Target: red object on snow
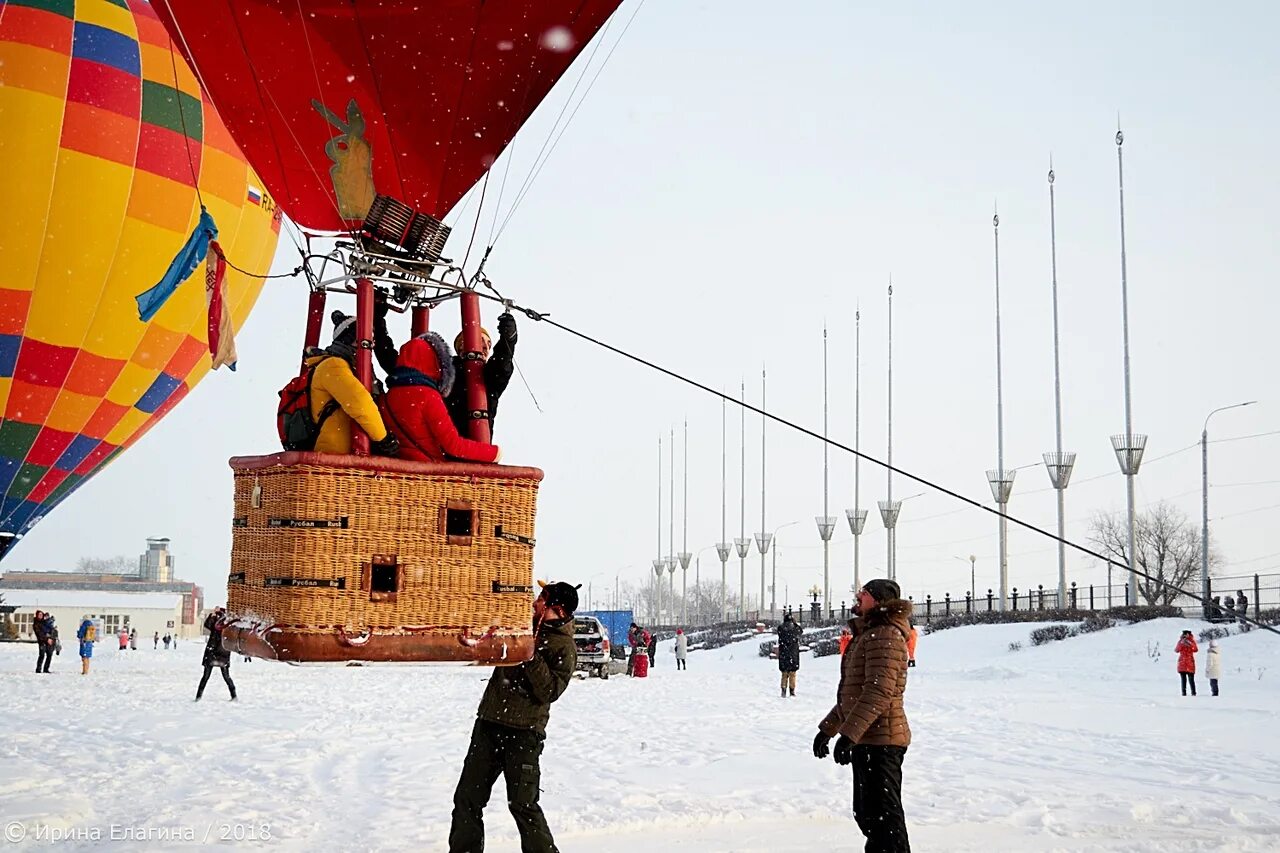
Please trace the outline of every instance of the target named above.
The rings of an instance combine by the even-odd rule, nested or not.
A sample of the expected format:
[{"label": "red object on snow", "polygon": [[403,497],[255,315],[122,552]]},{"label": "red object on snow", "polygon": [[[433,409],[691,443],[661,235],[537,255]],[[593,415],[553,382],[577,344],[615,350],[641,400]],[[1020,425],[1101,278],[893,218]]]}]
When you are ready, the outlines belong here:
[{"label": "red object on snow", "polygon": [[649,665],[649,661],[647,653],[642,652],[633,653],[635,658],[633,665],[633,676],[640,678],[647,677]]}]

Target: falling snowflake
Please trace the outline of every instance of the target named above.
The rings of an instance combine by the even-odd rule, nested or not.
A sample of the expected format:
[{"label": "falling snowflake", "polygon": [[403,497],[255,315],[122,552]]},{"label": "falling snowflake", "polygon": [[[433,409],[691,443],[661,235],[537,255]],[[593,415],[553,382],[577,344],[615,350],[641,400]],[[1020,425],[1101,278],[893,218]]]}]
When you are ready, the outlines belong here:
[{"label": "falling snowflake", "polygon": [[514,47],[514,43],[509,40],[502,40],[497,43],[497,49],[500,51],[511,51]]},{"label": "falling snowflake", "polygon": [[542,47],[555,52],[568,52],[574,47],[575,41],[573,34],[566,26],[556,26],[547,30],[542,37],[540,43]]}]

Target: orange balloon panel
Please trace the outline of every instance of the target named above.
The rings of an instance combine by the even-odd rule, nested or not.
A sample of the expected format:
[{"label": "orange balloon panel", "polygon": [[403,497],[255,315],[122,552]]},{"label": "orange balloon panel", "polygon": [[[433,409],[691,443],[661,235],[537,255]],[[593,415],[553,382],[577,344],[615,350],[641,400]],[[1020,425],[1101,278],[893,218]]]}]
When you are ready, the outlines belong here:
[{"label": "orange balloon panel", "polygon": [[219,241],[231,262],[254,275],[228,270],[228,300],[235,328],[240,327],[257,298],[278,240],[279,216],[148,3],[137,0],[0,0],[0,229],[0,532],[20,534],[168,413],[210,369],[203,263],[147,324],[140,321],[135,297],[157,282],[197,222],[202,201],[220,228]]}]

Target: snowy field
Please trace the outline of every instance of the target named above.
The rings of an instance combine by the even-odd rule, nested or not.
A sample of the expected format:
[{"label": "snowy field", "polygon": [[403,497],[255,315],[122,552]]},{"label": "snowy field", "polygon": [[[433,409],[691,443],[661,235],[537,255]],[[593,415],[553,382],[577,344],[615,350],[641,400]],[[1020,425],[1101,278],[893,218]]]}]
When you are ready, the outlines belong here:
[{"label": "snowy field", "polygon": [[[177,651],[120,652],[101,643],[90,677],[81,677],[73,643],[55,661],[54,675],[36,676],[34,645],[0,645],[0,816],[9,849],[175,849],[217,843],[286,850],[445,850],[452,795],[486,670],[436,667],[318,668],[234,662],[240,700],[231,704],[216,673],[201,704],[193,704],[202,645],[188,641]],[[1057,851],[1280,850],[1280,637],[1256,632],[1223,640],[1223,696],[1210,697],[1200,652],[1200,697],[1180,697],[1172,647],[1186,622],[1162,619],[1031,649],[1027,625],[962,628],[922,637],[906,699],[915,738],[905,765],[904,801],[916,851]],[[812,735],[836,693],[837,657],[803,660],[797,699],[778,698],[776,664],[756,656],[756,641],[691,655],[687,672],[676,672],[667,642],[647,680],[576,681],[553,710],[543,762],[543,804],[563,853],[650,853],[654,851],[856,851],[863,845],[849,812],[850,773],[810,754]],[[518,850],[500,781],[487,814],[490,852]]]}]

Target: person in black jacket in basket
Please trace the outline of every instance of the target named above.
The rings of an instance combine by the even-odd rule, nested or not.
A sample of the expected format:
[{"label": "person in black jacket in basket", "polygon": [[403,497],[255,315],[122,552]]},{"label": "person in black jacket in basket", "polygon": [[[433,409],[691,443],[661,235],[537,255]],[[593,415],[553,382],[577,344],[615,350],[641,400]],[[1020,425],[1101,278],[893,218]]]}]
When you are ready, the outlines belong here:
[{"label": "person in black jacket in basket", "polygon": [[218,667],[230,693],[230,699],[234,701],[236,697],[236,689],[230,675],[230,652],[222,647],[222,633],[227,623],[225,609],[219,606],[206,617],[204,625],[209,634],[202,661],[203,667],[203,674],[198,687],[195,700],[200,701],[214,667]]}]

